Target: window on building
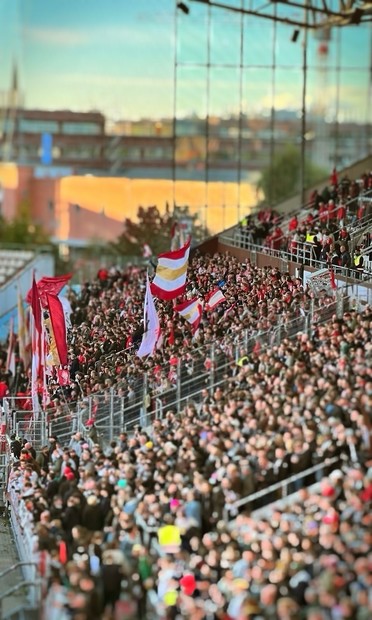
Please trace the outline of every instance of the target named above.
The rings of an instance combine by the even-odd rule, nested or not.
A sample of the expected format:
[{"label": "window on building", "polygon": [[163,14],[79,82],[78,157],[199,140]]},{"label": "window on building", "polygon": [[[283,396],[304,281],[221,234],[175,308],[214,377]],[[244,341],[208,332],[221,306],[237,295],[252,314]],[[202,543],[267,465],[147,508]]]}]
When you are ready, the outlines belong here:
[{"label": "window on building", "polygon": [[84,146],[75,145],[77,146],[65,146],[61,151],[61,157],[68,159],[84,160],[85,159],[93,159],[97,158],[97,148],[93,147],[82,145]]},{"label": "window on building", "polygon": [[15,128],[15,123],[14,119],[10,118],[6,118],[3,122],[3,130],[5,134],[11,133],[14,132]]},{"label": "window on building", "polygon": [[24,133],[44,133],[42,132],[51,133],[58,133],[59,131],[58,122],[56,121],[41,120],[35,119],[24,119],[20,118],[19,121],[19,132]]},{"label": "window on building", "polygon": [[62,133],[72,135],[99,135],[101,132],[101,127],[99,124],[92,122],[63,122],[62,125]]}]

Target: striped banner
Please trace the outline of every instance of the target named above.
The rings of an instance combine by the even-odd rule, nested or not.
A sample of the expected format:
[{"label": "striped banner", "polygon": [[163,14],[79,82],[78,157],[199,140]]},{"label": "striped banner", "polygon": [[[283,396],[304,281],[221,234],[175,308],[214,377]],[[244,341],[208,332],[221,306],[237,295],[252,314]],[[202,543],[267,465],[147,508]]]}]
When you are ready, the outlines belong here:
[{"label": "striped banner", "polygon": [[164,253],[158,256],[158,262],[155,276],[151,284],[151,291],[154,296],[167,301],[175,299],[184,293],[186,286],[186,280],[191,238],[181,249]]},{"label": "striped banner", "polygon": [[189,322],[192,327],[193,335],[197,330],[201,321],[202,311],[202,304],[200,300],[196,298],[179,304],[174,307],[174,311],[178,312],[182,316]]}]

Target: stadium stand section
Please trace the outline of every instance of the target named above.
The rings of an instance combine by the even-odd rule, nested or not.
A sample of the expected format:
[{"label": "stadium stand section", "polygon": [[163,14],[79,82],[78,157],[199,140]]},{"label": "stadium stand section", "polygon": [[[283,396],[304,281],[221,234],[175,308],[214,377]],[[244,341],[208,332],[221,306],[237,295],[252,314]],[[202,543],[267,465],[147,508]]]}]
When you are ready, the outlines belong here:
[{"label": "stadium stand section", "polygon": [[20,270],[24,268],[25,264],[33,258],[34,253],[30,251],[0,250],[0,284],[3,284],[7,279],[15,276]]},{"label": "stadium stand section", "polygon": [[[61,387],[51,382],[51,402],[38,421],[33,419],[25,369],[20,365],[17,379],[2,372],[1,398],[11,437],[6,445],[13,455],[8,485],[12,521],[22,554],[36,562],[49,620],[116,618],[221,618],[225,620],[369,618],[371,614],[370,583],[371,422],[372,408],[371,353],[371,306],[350,297],[350,285],[343,287],[341,273],[337,296],[330,287],[317,296],[301,279],[298,268],[320,268],[282,256],[282,250],[260,245],[260,251],[241,245],[241,226],[221,234],[220,251],[212,251],[214,240],[196,250],[190,263],[187,297],[204,296],[218,285],[226,300],[211,312],[205,311],[197,338],[192,339],[187,326],[165,303],[158,304],[163,329],[163,345],[149,361],[135,355],[144,330],[142,324],[145,271],[135,266],[126,271],[101,269],[95,280],[83,286],[80,295],[70,294],[73,327],[69,335],[71,384]],[[361,283],[352,267],[348,279]],[[257,254],[266,258],[266,264],[258,265]],[[33,591],[33,607],[41,602]],[[1,351],[3,367],[7,348]],[[294,492],[289,502],[282,496]]]}]

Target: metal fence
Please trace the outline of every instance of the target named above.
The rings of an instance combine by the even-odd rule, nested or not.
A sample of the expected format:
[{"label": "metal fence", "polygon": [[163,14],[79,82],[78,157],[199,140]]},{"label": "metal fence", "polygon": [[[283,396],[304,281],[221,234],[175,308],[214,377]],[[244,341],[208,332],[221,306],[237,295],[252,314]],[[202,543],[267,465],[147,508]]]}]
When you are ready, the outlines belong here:
[{"label": "metal fence", "polygon": [[0,454],[0,510],[3,510],[6,503],[5,498],[8,472],[9,460],[8,456],[5,452]]},{"label": "metal fence", "polygon": [[[266,332],[245,330],[239,336],[210,344],[195,350],[191,360],[179,359],[177,365],[173,368],[171,385],[164,391],[151,376],[145,374],[136,383],[132,398],[121,396],[113,388],[101,394],[94,395],[77,402],[66,402],[62,404],[56,416],[53,412],[42,411],[34,418],[31,411],[20,410],[17,405],[19,401],[15,398],[4,399],[4,411],[7,417],[8,430],[31,441],[37,449],[46,443],[50,435],[56,435],[62,445],[67,445],[73,433],[80,431],[93,443],[97,441],[104,445],[114,440],[121,431],[131,432],[137,424],[143,428],[149,427],[154,419],[161,419],[168,410],[179,414],[187,404],[200,401],[202,390],[214,391],[218,386],[224,387],[236,368],[237,361],[243,356],[249,355],[257,345],[262,350],[279,344],[283,338],[293,338],[300,332],[310,332],[316,324],[330,320],[332,316],[340,311],[340,300],[320,308],[313,307],[309,313],[301,315],[287,322],[278,323]],[[94,420],[99,437],[89,438],[89,430],[86,425],[88,420]],[[341,298],[341,305],[345,306],[347,300]]]},{"label": "metal fence", "polygon": [[[280,259],[286,263],[295,263],[319,269],[329,265],[318,258],[313,244],[305,242],[296,242],[296,246],[291,252],[283,249],[275,249],[253,243],[250,234],[237,227],[224,232],[218,237],[223,244],[245,249],[253,255],[253,263],[257,254],[264,256],[271,256]],[[362,272],[357,272],[357,269],[341,267],[336,265],[331,265],[334,272],[346,278],[353,279],[360,279],[366,281],[370,281],[372,277],[372,271],[368,260]],[[370,247],[362,252],[367,256],[370,252]]]},{"label": "metal fence", "polygon": [[[270,256],[281,259],[285,265],[292,262],[320,269],[327,265],[324,261],[319,260],[314,247],[311,243],[297,241],[295,246],[290,252],[287,248],[275,249],[255,242],[251,233],[238,225],[224,231],[219,237],[219,240],[224,244],[234,247],[242,248],[248,251],[252,254],[252,262],[256,262],[257,253],[264,256]],[[368,258],[370,254],[370,248],[368,247],[363,249],[362,254],[365,258],[364,270],[359,272],[355,269],[336,266],[332,266],[335,272],[348,279],[361,279],[367,281],[372,280],[372,270],[370,262]],[[350,245],[351,252],[359,242],[362,236],[366,233],[371,231],[372,223],[372,216],[369,214],[348,227],[351,238]]]},{"label": "metal fence", "polygon": [[229,522],[234,518],[242,511],[251,512],[259,508],[281,500],[291,494],[306,486],[308,486],[327,475],[340,464],[341,459],[338,455],[294,475],[267,487],[250,495],[230,504],[225,505],[223,516],[225,522]]}]

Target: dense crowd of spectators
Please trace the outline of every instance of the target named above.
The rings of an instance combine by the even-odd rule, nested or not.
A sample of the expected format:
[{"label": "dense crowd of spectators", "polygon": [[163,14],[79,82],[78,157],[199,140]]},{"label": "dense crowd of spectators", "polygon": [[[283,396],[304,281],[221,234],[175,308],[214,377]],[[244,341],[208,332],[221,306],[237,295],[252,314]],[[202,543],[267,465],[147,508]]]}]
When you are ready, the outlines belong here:
[{"label": "dense crowd of spectators", "polygon": [[[371,613],[369,548],[370,544],[372,378],[371,309],[361,313],[351,312],[315,328],[311,336],[300,333],[295,341],[285,340],[271,350],[250,352],[242,365],[232,364],[224,387],[202,393],[200,401],[189,404],[178,418],[171,410],[149,430],[139,429],[131,436],[123,433],[108,447],[90,442],[78,432],[65,447],[53,436],[37,455],[30,445],[15,445],[16,459],[9,481],[10,493],[18,496],[20,525],[32,528],[39,553],[47,552],[49,585],[48,618],[91,620],[109,616],[113,605],[126,617],[207,618],[230,620],[305,618],[327,620],[346,618],[366,619]],[[259,519],[233,509],[236,500],[318,462],[326,461],[333,456],[339,457],[339,469],[330,471],[317,492],[300,491],[297,500]],[[223,516],[226,506],[235,521],[230,525]]]},{"label": "dense crowd of spectators", "polygon": [[[202,299],[218,285],[226,299],[212,311],[204,310],[198,333],[193,338],[189,325],[174,310],[171,302],[156,301],[162,332],[162,346],[149,358],[141,359],[136,354],[143,335],[143,311],[145,291],[146,268],[134,266],[124,271],[115,268],[101,270],[93,282],[84,284],[79,295],[71,290],[68,294],[72,309],[72,329],[69,334],[70,384],[61,388],[53,378],[49,383],[51,400],[49,407],[50,417],[59,416],[66,403],[72,403],[91,395],[101,394],[113,387],[131,402],[143,384],[143,372],[148,374],[149,388],[153,394],[163,394],[174,385],[178,360],[182,360],[184,371],[192,374],[193,366],[204,357],[211,344],[216,343],[219,349],[228,354],[233,344],[238,343],[247,329],[252,338],[280,325],[284,326],[309,312],[313,296],[309,290],[304,290],[301,279],[280,273],[276,268],[258,268],[248,260],[243,264],[229,254],[201,255],[196,251],[188,270],[187,298],[198,296]],[[25,410],[33,408],[29,391],[26,386],[30,377],[19,369],[16,393],[22,398],[19,402]],[[332,301],[331,296],[312,301],[315,306]],[[13,378],[8,376],[8,386],[11,387]],[[4,349],[3,364],[6,356]]]},{"label": "dense crowd of spectators", "polygon": [[332,186],[326,186],[322,192],[314,191],[306,208],[288,218],[281,216],[273,209],[264,209],[254,216],[246,216],[240,223],[241,242],[247,247],[251,244],[261,245],[266,249],[289,252],[295,258],[301,255],[305,243],[313,248],[312,257],[324,264],[361,271],[363,267],[363,251],[371,245],[370,231],[362,236],[355,248],[350,245],[350,228],[358,222],[365,221],[372,215],[372,173],[366,173],[357,181],[344,178],[339,181],[336,174],[332,175]]},{"label": "dense crowd of spectators", "polygon": [[[162,344],[151,358],[141,359],[135,354],[142,339],[146,268],[101,269],[93,282],[84,284],[79,294],[69,291],[72,327],[69,334],[70,384],[60,387],[55,379],[50,382],[49,417],[58,419],[63,407],[113,388],[130,401],[142,387],[145,372],[151,393],[161,395],[172,388],[180,361],[191,377],[200,359],[207,363],[207,353],[212,344],[230,360],[220,387],[205,389],[177,415],[171,409],[149,429],[137,427],[133,433],[122,432],[110,445],[102,443],[91,418],[87,433],[75,432],[66,445],[53,435],[38,453],[29,441],[12,436],[13,465],[8,488],[22,532],[29,531],[47,582],[47,620],[96,620],[106,617],[237,620],[265,619],[364,620],[371,616],[369,548],[370,544],[372,385],[371,308],[359,313],[351,311],[323,325],[314,323],[311,329],[268,349],[260,345],[260,336],[279,325],[286,328],[292,320],[307,316],[311,306],[321,306],[332,300],[325,295],[315,299],[299,280],[270,267],[262,269],[226,254],[201,256],[197,251],[189,263],[187,297],[204,297],[218,285],[227,299],[212,312],[205,309],[196,337],[170,303],[156,301],[162,328]],[[295,483],[298,498],[289,505],[280,504],[260,520],[237,508],[236,501],[320,463],[325,464],[317,491],[304,491],[300,476]],[[19,363],[16,387],[26,409],[31,407],[27,374]],[[247,330],[259,345],[248,352],[242,344],[239,361],[230,353]],[[14,384],[15,378],[3,371],[0,380],[0,399]],[[0,369],[5,367],[5,348],[0,354]],[[276,500],[275,491],[269,491],[268,500]],[[330,467],[337,458],[337,470]]]}]

